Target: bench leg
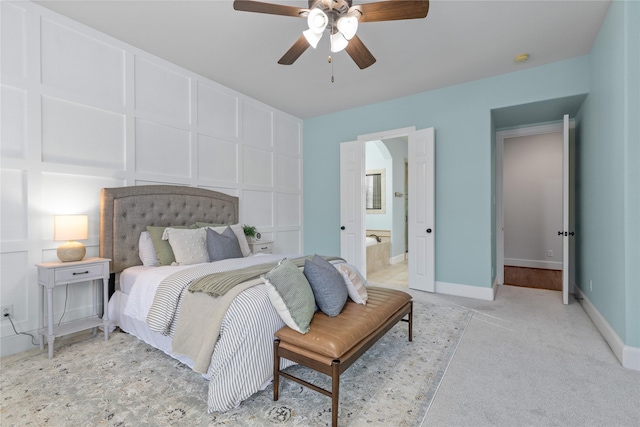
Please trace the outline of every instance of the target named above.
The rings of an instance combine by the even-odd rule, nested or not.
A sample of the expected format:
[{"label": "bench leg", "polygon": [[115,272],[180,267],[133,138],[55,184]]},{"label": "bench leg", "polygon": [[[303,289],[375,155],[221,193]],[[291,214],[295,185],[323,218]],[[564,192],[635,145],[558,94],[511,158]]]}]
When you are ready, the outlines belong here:
[{"label": "bench leg", "polygon": [[409,317],[408,328],[409,342],[412,342],[412,336],[413,316],[413,301],[410,301],[410,308]]},{"label": "bench leg", "polygon": [[332,363],[332,391],[331,395],[332,401],[332,427],[338,427],[339,396],[340,374],[340,361],[335,359]]},{"label": "bench leg", "polygon": [[274,343],[274,375],[273,380],[274,394],[273,401],[277,401],[279,397],[279,379],[280,357],[278,352],[280,340],[275,338]]}]

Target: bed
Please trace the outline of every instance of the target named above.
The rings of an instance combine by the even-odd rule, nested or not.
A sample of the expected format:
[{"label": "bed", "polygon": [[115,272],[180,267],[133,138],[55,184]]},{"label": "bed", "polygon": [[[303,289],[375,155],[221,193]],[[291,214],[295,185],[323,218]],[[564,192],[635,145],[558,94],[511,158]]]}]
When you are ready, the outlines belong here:
[{"label": "bed", "polygon": [[[238,198],[210,190],[190,187],[153,185],[102,189],[100,220],[100,256],[111,259],[109,318],[114,325],[174,357],[204,376],[209,382],[207,402],[209,412],[223,412],[236,406],[269,383],[273,374],[273,335],[284,323],[271,303],[264,285],[259,281],[245,282],[217,300],[223,301],[224,311],[210,332],[208,326],[194,328],[205,332],[206,337],[196,339],[211,342],[212,353],[202,351],[196,355],[185,356],[182,351],[175,351],[174,333],[184,327],[184,320],[195,312],[192,308],[204,304],[210,309],[213,298],[203,294],[203,299],[194,301],[191,293],[184,287],[179,291],[174,291],[172,303],[176,305],[176,311],[157,314],[171,318],[162,331],[144,320],[157,313],[155,292],[172,278],[184,276],[185,272],[201,269],[206,272],[229,271],[243,267],[274,263],[286,256],[261,254],[200,264],[173,266],[144,266],[140,257],[139,245],[141,233],[149,227],[186,226],[197,223],[232,225],[238,223]],[[199,318],[202,323],[211,323],[206,315]]]}]

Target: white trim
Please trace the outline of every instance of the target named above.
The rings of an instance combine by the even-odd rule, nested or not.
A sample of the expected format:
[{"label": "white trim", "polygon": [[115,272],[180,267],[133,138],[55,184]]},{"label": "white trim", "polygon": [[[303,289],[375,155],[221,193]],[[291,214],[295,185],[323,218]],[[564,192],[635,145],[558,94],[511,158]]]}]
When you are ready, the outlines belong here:
[{"label": "white trim", "polygon": [[[39,347],[40,344],[33,345],[30,337],[26,335],[11,335],[0,338],[0,344],[1,351],[0,358],[14,354],[23,352],[34,349]],[[34,342],[39,343],[39,336],[38,329],[25,332],[34,336]],[[42,353],[45,354],[47,350],[45,338],[45,348]]]},{"label": "white trim", "polygon": [[523,259],[518,259],[504,258],[504,266],[508,266],[521,267],[542,269],[557,270],[562,270],[563,266],[562,262],[552,261],[533,260]]},{"label": "white trim", "polygon": [[393,265],[405,262],[406,258],[406,253],[404,253],[390,258],[390,264]]},{"label": "white trim", "polygon": [[501,285],[504,283],[504,267],[505,263],[504,254],[504,248],[503,211],[504,207],[503,202],[503,175],[504,161],[503,157],[504,149],[504,140],[510,138],[557,132],[562,132],[564,123],[560,122],[559,123],[537,126],[500,131],[496,132],[495,137],[495,194],[496,244],[496,273],[497,283]]},{"label": "white trim", "polygon": [[380,140],[398,137],[407,136],[412,133],[416,131],[415,125],[411,127],[401,128],[397,129],[378,132],[367,134],[362,135],[358,135],[358,141],[362,141],[364,142],[371,141]]},{"label": "white trim", "polygon": [[598,310],[582,291],[576,286],[575,290],[577,298],[582,298],[581,304],[585,311],[609,346],[616,357],[625,368],[640,371],[640,348],[627,346]]},{"label": "white trim", "polygon": [[443,294],[477,299],[491,301],[495,300],[497,286],[497,282],[495,280],[492,287],[484,287],[451,283],[446,282],[436,281],[435,284],[435,293],[439,294]]}]

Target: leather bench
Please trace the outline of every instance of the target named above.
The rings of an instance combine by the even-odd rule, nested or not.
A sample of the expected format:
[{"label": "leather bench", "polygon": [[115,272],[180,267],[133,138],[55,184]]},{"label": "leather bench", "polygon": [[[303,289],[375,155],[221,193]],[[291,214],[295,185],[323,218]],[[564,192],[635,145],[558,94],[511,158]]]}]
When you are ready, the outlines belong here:
[{"label": "leather bench", "polygon": [[[410,295],[402,291],[377,287],[367,287],[368,299],[366,305],[357,304],[349,299],[340,314],[334,317],[330,317],[319,311],[315,313],[310,325],[310,331],[306,334],[302,334],[286,326],[275,332],[274,349],[274,401],[278,400],[280,375],[328,396],[332,398],[332,426],[337,427],[339,400],[339,376],[400,320],[408,322],[408,340],[412,342],[412,313],[413,301]],[[331,392],[292,375],[280,369],[280,358],[287,359],[330,376],[332,380]]]}]

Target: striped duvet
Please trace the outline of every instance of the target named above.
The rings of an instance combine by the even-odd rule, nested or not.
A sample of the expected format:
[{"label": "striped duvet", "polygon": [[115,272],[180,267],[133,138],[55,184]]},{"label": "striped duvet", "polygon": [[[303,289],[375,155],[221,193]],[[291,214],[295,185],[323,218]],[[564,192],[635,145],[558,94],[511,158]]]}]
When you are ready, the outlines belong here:
[{"label": "striped duvet", "polygon": [[[235,297],[222,317],[219,327],[219,334],[207,372],[209,378],[208,401],[208,412],[223,412],[238,406],[241,402],[268,384],[273,374],[273,334],[285,324],[270,302],[264,284],[258,284],[243,291]],[[168,277],[159,284],[154,292],[154,301],[146,314],[142,309],[137,317],[144,316],[151,331],[173,337],[180,314],[180,307],[191,281],[205,274],[209,274],[215,271],[224,271],[281,259],[282,255],[262,255],[243,259],[230,260],[198,265]],[[127,304],[135,304],[136,298],[130,298]],[[284,360],[285,366],[291,366],[291,362]],[[136,294],[135,284],[130,295]],[[147,288],[144,292],[149,295],[151,291]]]}]

